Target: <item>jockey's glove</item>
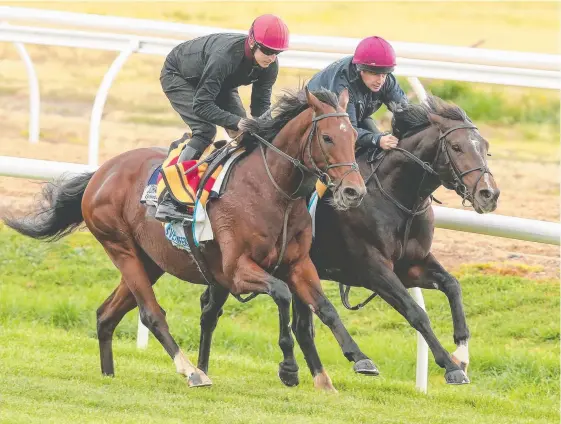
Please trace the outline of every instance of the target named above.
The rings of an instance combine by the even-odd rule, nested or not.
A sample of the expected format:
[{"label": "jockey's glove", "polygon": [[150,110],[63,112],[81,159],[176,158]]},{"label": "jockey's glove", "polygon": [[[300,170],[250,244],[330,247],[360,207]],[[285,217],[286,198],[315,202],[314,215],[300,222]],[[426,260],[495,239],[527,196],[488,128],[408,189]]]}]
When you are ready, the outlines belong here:
[{"label": "jockey's glove", "polygon": [[244,132],[253,133],[258,133],[260,129],[260,125],[258,121],[259,120],[247,118],[242,118],[238,123],[238,129]]}]

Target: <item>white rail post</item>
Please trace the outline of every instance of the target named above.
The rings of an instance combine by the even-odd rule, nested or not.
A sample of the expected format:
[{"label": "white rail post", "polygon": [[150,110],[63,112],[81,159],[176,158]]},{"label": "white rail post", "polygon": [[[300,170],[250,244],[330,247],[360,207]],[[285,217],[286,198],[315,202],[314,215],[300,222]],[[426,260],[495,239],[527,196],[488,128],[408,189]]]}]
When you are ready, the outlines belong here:
[{"label": "white rail post", "polygon": [[[426,342],[420,333],[417,331],[417,354],[416,377],[416,388],[423,393],[427,393],[428,379],[428,347]],[[426,310],[423,296],[420,288],[411,288],[411,294],[415,300],[423,310]]]},{"label": "white rail post", "polygon": [[136,39],[130,39],[130,47],[126,50],[121,52],[114,61],[105,75],[99,88],[92,109],[90,124],[88,155],[88,164],[91,166],[97,166],[99,157],[99,132],[104,107],[108,92],[114,79],[119,71],[130,55],[138,50],[140,46],[140,40]]},{"label": "white rail post", "polygon": [[21,43],[13,43],[17,49],[20,56],[25,64],[29,82],[29,99],[30,103],[29,132],[29,142],[33,144],[37,143],[39,139],[40,100],[40,96],[38,80],[32,61],[23,44]]},{"label": "white rail post", "polygon": [[[40,100],[40,95],[38,79],[33,63],[23,43],[15,42],[14,43],[20,57],[23,61],[25,65],[28,78],[30,109],[29,127],[28,131],[29,135],[29,142],[33,144],[37,143],[39,139]],[[7,26],[10,24],[6,22],[2,22],[2,25]]]},{"label": "white rail post", "polygon": [[[417,353],[416,376],[416,388],[423,393],[427,393],[428,381],[428,346],[421,334],[417,332]],[[417,77],[409,77],[408,81],[415,92],[420,102],[425,102],[427,97],[426,91]],[[422,309],[426,310],[423,296],[420,288],[412,288],[411,293],[413,297]]]},{"label": "white rail post", "polygon": [[425,102],[427,95],[426,91],[424,87],[417,77],[408,77],[407,79],[408,81],[415,93],[420,102]]}]

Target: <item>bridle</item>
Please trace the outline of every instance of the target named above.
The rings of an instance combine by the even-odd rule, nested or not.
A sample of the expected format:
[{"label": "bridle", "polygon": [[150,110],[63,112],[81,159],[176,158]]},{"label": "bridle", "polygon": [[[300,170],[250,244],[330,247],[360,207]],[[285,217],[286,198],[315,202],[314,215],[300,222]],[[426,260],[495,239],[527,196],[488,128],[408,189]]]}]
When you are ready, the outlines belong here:
[{"label": "bridle", "polygon": [[[453,183],[444,183],[445,187],[453,189],[462,197],[462,205],[466,207],[466,201],[470,203],[473,207],[475,198],[475,191],[480,180],[486,174],[492,175],[492,174],[484,160],[481,166],[477,167],[461,172],[449,152],[450,146],[450,142],[445,138],[448,134],[459,129],[477,129],[477,127],[470,125],[462,125],[460,126],[454,127],[440,134],[440,143],[438,152],[433,163],[433,168],[434,168],[442,152],[445,158],[445,165],[448,165],[451,171],[453,179]],[[469,192],[467,187],[462,178],[473,171],[480,171],[479,177],[473,186],[473,190]]]},{"label": "bridle", "polygon": [[[311,168],[307,167],[302,160],[296,159],[282,151],[261,136],[251,133],[258,140],[266,170],[269,178],[277,190],[288,200],[295,200],[308,194],[311,189],[311,185],[315,184],[315,178],[318,179],[330,189],[334,191],[340,186],[347,175],[352,172],[359,172],[359,168],[356,161],[345,163],[338,163],[330,164],[324,147],[317,130],[317,124],[320,120],[332,117],[348,117],[347,112],[331,112],[312,117],[312,126],[304,146],[303,152],[307,153]],[[274,179],[271,172],[266,158],[264,145],[290,162],[301,174],[300,182],[295,191],[291,193],[285,192]],[[316,138],[326,166],[321,170],[312,156],[312,151],[313,142]],[[346,172],[334,183],[328,173],[331,168],[347,166],[351,168]]]},{"label": "bridle", "polygon": [[[424,198],[420,196],[424,181],[427,175],[433,175],[440,178],[439,174],[434,170],[437,166],[441,153],[444,155],[445,162],[452,175],[453,182],[440,180],[445,187],[455,190],[462,198],[462,204],[465,206],[466,201],[473,205],[476,187],[483,176],[486,174],[492,175],[487,165],[483,162],[482,166],[477,167],[461,172],[449,151],[450,147],[450,143],[447,137],[450,133],[460,129],[478,129],[473,125],[459,125],[449,129],[444,132],[440,132],[438,140],[439,144],[436,156],[431,164],[425,162],[410,152],[402,148],[397,147],[393,149],[400,152],[420,165],[424,170],[423,176],[419,185],[416,198],[417,200],[411,209],[408,208],[402,204],[383,188],[376,172],[383,160],[387,156],[385,151],[383,157],[374,164],[374,159],[369,160],[372,167],[372,172],[365,182],[366,185],[372,179],[373,179],[381,193],[393,203],[397,207],[409,216],[406,225],[403,248],[398,260],[402,258],[406,247],[412,222],[414,217],[425,213],[431,205],[431,195]],[[475,171],[481,171],[472,192],[469,192],[463,178],[468,174]],[[403,138],[407,137],[409,133],[406,133]]]},{"label": "bridle", "polygon": [[[372,172],[365,182],[365,186],[373,178],[381,193],[397,207],[408,215],[405,229],[403,245],[398,261],[404,256],[412,223],[415,217],[423,214],[430,208],[432,196],[430,195],[424,198],[420,196],[424,181],[427,175],[437,176],[445,187],[455,190],[462,198],[463,206],[467,200],[473,205],[476,187],[483,176],[487,174],[492,175],[484,160],[482,166],[477,167],[461,172],[449,152],[450,144],[446,137],[451,133],[460,129],[478,129],[472,125],[459,125],[440,133],[438,140],[439,144],[437,153],[433,162],[429,164],[405,149],[397,147],[393,149],[400,152],[421,166],[424,170],[416,197],[417,201],[410,210],[402,204],[383,188],[376,172],[380,165],[387,156],[385,151],[380,155],[373,156],[367,160],[371,165]],[[351,287],[340,283],[339,286],[342,303],[348,310],[357,310],[362,308],[378,295],[375,291],[366,300],[354,306],[350,305],[348,297]],[[441,153],[445,156],[445,162],[452,174],[453,182],[443,181],[435,170]],[[473,190],[469,192],[463,180],[464,176],[475,171],[481,171]],[[401,138],[406,138],[412,131],[406,134]]]}]

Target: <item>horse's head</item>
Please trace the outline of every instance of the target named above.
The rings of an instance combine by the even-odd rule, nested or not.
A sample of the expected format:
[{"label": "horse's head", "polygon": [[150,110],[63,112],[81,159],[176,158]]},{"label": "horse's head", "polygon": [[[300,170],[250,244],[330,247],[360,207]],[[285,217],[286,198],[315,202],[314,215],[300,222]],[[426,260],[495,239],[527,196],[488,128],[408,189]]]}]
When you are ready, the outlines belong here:
[{"label": "horse's head", "polygon": [[334,97],[333,93],[325,91],[316,93],[320,98],[306,89],[306,98],[308,104],[313,111],[313,116],[303,153],[305,165],[314,170],[333,192],[332,205],[342,211],[359,205],[366,193],[366,188],[355,160],[355,146],[357,135],[345,111],[349,100],[348,91],[344,89],[338,99],[334,98],[328,101],[329,97],[324,96],[328,93]]},{"label": "horse's head", "polygon": [[[495,210],[500,191],[489,169],[487,162],[489,143],[481,134],[462,109],[455,105],[447,103],[434,96],[429,96],[426,102],[421,105],[409,104],[392,104],[394,115],[392,126],[397,137],[410,140],[415,146],[410,146],[409,150],[423,160],[432,163],[432,167],[437,173],[442,185],[457,192],[465,202],[470,202],[478,213],[487,213]],[[407,142],[401,146],[407,150]]]},{"label": "horse's head", "polygon": [[[462,121],[446,118],[437,113],[429,112],[429,120],[439,128],[439,145],[437,170],[445,188],[453,189],[466,201],[471,202],[476,212],[481,213],[486,213],[495,211],[500,191],[488,167],[487,160],[489,145],[488,141],[480,134],[476,126],[466,117]],[[433,102],[434,112],[438,112],[438,102]]]}]

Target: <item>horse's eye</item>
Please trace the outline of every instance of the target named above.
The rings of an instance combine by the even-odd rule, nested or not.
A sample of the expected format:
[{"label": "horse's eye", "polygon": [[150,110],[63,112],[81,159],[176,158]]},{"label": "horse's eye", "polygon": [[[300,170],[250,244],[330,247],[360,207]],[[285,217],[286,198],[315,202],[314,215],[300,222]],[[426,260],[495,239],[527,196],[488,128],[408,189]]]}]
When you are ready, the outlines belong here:
[{"label": "horse's eye", "polygon": [[333,144],[334,143],[330,136],[326,135],[323,135],[322,137],[324,142],[329,144]]},{"label": "horse's eye", "polygon": [[453,146],[452,144],[452,149],[457,152],[461,152],[461,147],[459,145],[455,144]]}]

